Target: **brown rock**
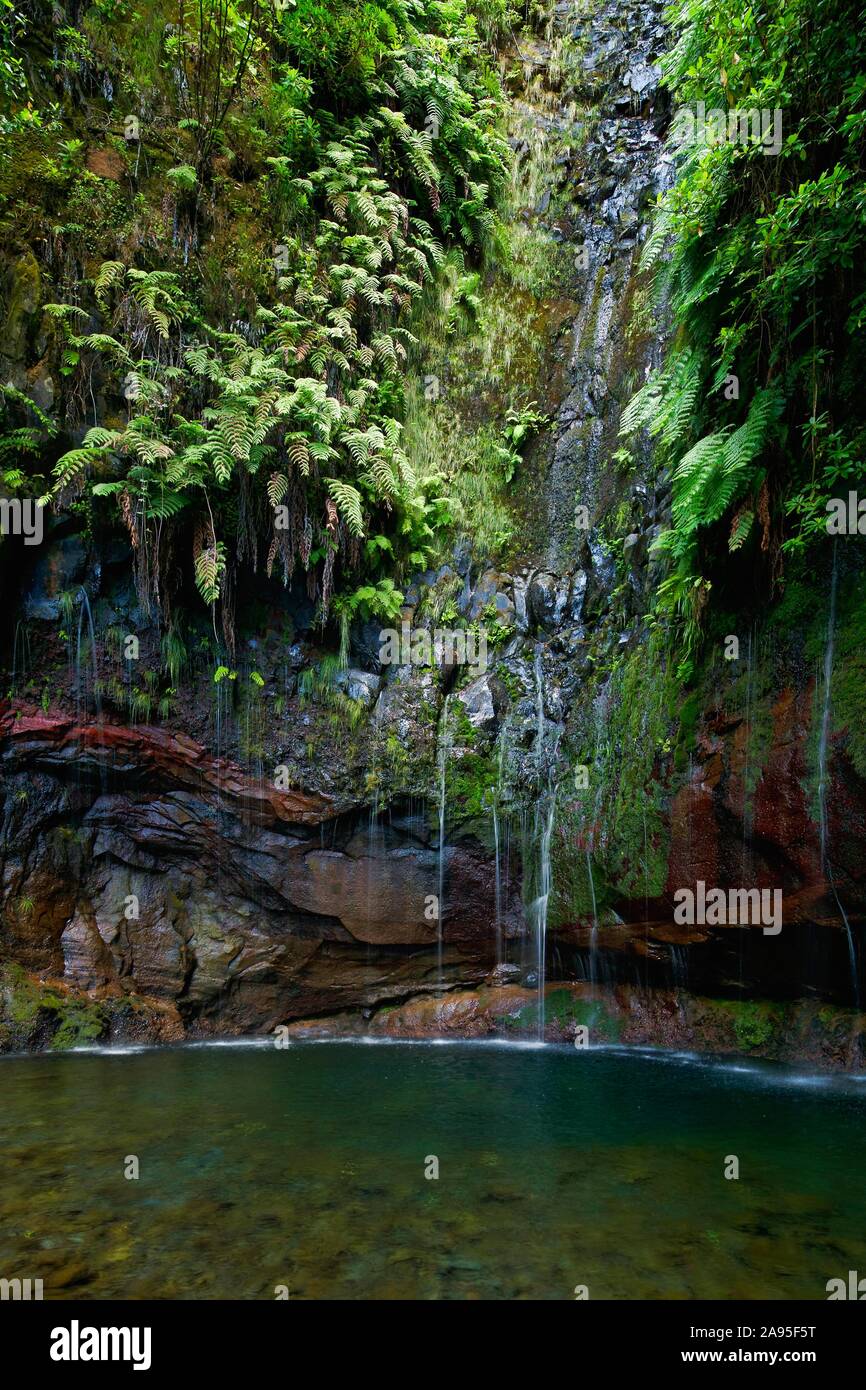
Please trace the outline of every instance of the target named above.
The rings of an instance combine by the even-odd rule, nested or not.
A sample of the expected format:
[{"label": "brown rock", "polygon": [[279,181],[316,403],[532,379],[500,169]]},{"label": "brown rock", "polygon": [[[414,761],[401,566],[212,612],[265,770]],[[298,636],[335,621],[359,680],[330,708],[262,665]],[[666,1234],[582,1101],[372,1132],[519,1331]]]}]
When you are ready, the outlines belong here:
[{"label": "brown rock", "polygon": [[121,153],[110,147],[89,149],[86,159],[86,167],[92,173],[100,177],[118,181],[122,181],[126,173],[126,165]]}]

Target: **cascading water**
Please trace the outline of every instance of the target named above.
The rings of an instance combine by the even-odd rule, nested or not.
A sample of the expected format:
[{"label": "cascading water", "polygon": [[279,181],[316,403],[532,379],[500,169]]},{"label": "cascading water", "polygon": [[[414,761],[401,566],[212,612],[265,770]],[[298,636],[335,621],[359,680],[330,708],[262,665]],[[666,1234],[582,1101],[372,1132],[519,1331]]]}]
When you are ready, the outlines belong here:
[{"label": "cascading water", "polygon": [[545,1021],[546,946],[549,901],[552,885],[551,846],[556,814],[557,786],[554,778],[558,737],[550,744],[547,735],[547,724],[544,707],[544,679],[542,661],[542,649],[540,645],[536,647],[534,663],[536,732],[535,737],[535,757],[538,792],[533,812],[531,841],[524,834],[524,862],[529,868],[528,879],[529,895],[526,908],[531,940],[535,946],[533,968],[538,1000],[538,1021],[537,1034],[539,1041],[544,1041]]},{"label": "cascading water", "polygon": [[[548,802],[539,837],[538,893],[531,905],[531,921],[536,944],[536,967],[538,998],[538,1040],[543,1042],[545,1033],[546,938],[547,934],[548,905],[552,884],[551,859],[550,850],[556,810],[556,787],[548,792]],[[543,816],[539,802],[537,820]]]},{"label": "cascading water", "polygon": [[493,809],[494,846],[495,856],[495,900],[494,904],[496,944],[496,961],[499,965],[502,960],[501,907],[501,872],[499,811],[497,801],[494,799]]},{"label": "cascading water", "polygon": [[82,638],[84,618],[86,613],[89,633],[90,653],[92,664],[92,693],[95,712],[98,718],[101,712],[101,702],[99,686],[98,661],[94,626],[90,602],[86,591],[83,587],[79,589],[80,604],[77,630],[75,680],[77,715],[80,722],[83,711],[86,706],[86,694],[82,682]]},{"label": "cascading water", "polygon": [[836,543],[834,539],[831,579],[827,637],[825,646],[823,669],[823,702],[818,753],[818,789],[820,846],[821,866],[831,890],[846,931],[854,1003],[856,1008],[860,1008],[860,997],[857,958],[851,926],[837,891],[829,857],[829,831],[826,798],[829,738],[832,703],[832,681],[834,654],[837,586],[837,558]]},{"label": "cascading water", "polygon": [[586,857],[588,880],[591,894],[593,923],[590,938],[590,980],[593,984],[597,983],[598,923],[597,905],[594,882],[591,851],[587,844]]},{"label": "cascading water", "polygon": [[13,653],[11,679],[12,692],[17,691],[19,681],[27,676],[32,664],[29,630],[20,618],[16,624],[13,646]]},{"label": "cascading water", "polygon": [[[638,265],[648,199],[669,183],[673,171],[661,144],[653,94],[658,73],[653,66],[661,13],[653,4],[640,11],[634,43],[624,42],[615,13],[604,10],[590,16],[567,2],[556,6],[542,42],[528,42],[524,62],[525,84],[512,133],[520,158],[514,195],[526,227],[527,246],[534,232],[561,243],[565,278],[578,311],[572,323],[567,368],[568,393],[552,425],[541,503],[546,525],[536,533],[536,547],[514,589],[517,618],[522,632],[557,632],[556,640],[536,643],[530,670],[535,707],[535,805],[524,840],[525,904],[534,946],[542,1031],[551,842],[556,812],[555,786],[568,780],[556,767],[556,751],[578,699],[562,651],[579,656],[585,645],[583,600],[591,579],[596,591],[611,588],[615,582],[611,557],[598,529],[608,503],[610,455],[615,447],[618,414],[616,384],[622,371],[623,309]],[[610,682],[603,681],[596,706],[596,775],[580,814],[592,913],[589,969],[593,980],[598,974],[599,926],[593,858],[601,841],[598,831],[604,807],[606,721]],[[632,81],[625,54],[643,68],[640,98],[605,115],[597,127],[585,121],[579,94],[599,80],[599,68],[611,79]],[[599,197],[571,205],[559,169],[575,170],[591,187],[596,164],[608,169],[609,179]],[[659,364],[664,328],[662,314],[629,369],[646,371]],[[645,900],[649,903],[648,836],[644,822]],[[498,866],[502,826],[496,807],[493,827]],[[545,699],[544,673],[555,685],[555,698]],[[550,261],[560,253],[549,244],[539,255]],[[577,502],[587,514],[586,528],[575,519]],[[518,759],[521,736],[514,737]],[[527,698],[524,721],[531,719]]]},{"label": "cascading water", "polygon": [[445,898],[445,874],[447,787],[447,772],[450,753],[449,744],[449,711],[450,695],[446,695],[444,699],[438,738],[439,770],[439,834],[438,857],[437,922],[437,982],[440,992],[443,987],[443,965],[444,929],[443,925]]}]

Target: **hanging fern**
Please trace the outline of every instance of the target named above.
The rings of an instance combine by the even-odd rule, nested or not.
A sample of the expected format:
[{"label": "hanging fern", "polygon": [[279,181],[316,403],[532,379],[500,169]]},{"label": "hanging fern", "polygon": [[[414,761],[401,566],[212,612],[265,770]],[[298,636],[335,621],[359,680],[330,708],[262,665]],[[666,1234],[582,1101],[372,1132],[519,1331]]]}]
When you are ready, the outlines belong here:
[{"label": "hanging fern", "polygon": [[361,538],[364,534],[364,527],[361,496],[355,487],[338,479],[328,478],[326,482],[330,495],[352,534]]}]

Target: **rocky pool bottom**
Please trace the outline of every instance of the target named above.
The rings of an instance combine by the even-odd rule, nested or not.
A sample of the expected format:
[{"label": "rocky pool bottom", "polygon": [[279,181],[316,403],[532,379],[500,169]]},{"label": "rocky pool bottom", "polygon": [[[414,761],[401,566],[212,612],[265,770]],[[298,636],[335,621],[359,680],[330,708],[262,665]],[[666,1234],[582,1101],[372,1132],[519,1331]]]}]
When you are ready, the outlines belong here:
[{"label": "rocky pool bottom", "polygon": [[424,1044],[379,1041],[187,1046],[0,1059],[3,1119],[0,1134],[0,1273],[42,1279],[46,1298],[273,1299],[282,1285],[293,1299],[570,1299],[585,1285],[590,1299],[826,1299],[828,1281],[866,1268],[866,1082],[847,1076],[823,1076],[756,1062],[721,1063],[686,1053],[491,1042]]}]

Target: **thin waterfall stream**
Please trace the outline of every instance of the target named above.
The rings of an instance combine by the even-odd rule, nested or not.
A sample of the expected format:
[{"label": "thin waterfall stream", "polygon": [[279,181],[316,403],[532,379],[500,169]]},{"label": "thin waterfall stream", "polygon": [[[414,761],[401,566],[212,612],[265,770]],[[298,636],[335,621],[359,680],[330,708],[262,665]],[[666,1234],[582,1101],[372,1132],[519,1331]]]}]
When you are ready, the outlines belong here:
[{"label": "thin waterfall stream", "polygon": [[851,984],[855,1007],[859,1009],[860,1001],[858,962],[850,922],[838,894],[829,855],[829,827],[827,805],[828,754],[832,705],[832,690],[838,578],[836,541],[834,539],[831,573],[829,610],[823,667],[823,697],[818,754],[818,791],[820,826],[820,847],[821,863],[846,932],[851,975]]},{"label": "thin waterfall stream", "polygon": [[448,767],[450,754],[449,741],[449,709],[450,695],[446,694],[443,702],[438,739],[439,771],[438,873],[437,910],[437,985],[440,993],[443,989],[444,923],[446,869],[447,779]]},{"label": "thin waterfall stream", "polygon": [[92,692],[94,711],[98,718],[101,713],[101,699],[99,687],[98,657],[95,631],[90,601],[86,591],[82,586],[79,591],[80,604],[77,629],[75,676],[75,686],[79,720],[86,711],[86,687],[82,680],[82,639],[84,620],[86,614],[89,638],[90,654],[92,665]]}]

